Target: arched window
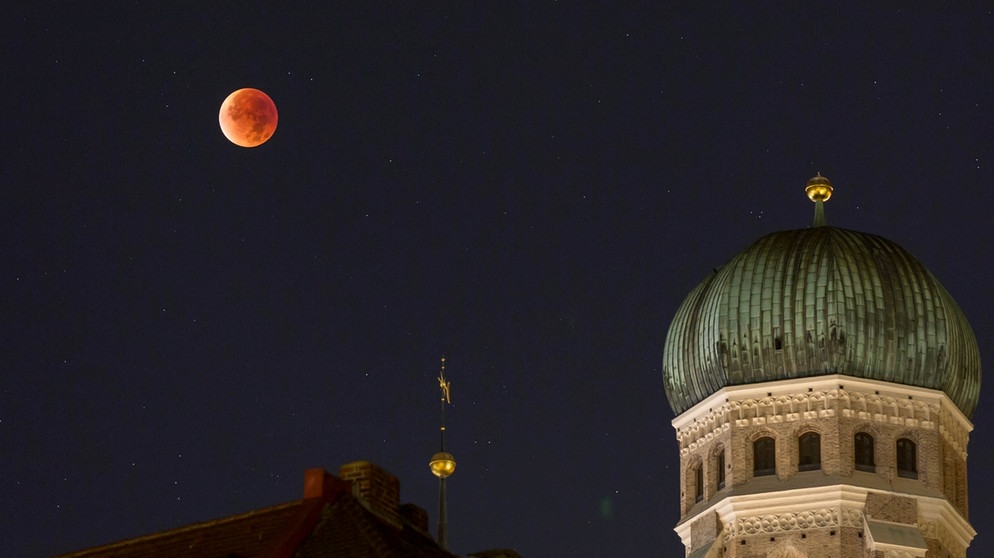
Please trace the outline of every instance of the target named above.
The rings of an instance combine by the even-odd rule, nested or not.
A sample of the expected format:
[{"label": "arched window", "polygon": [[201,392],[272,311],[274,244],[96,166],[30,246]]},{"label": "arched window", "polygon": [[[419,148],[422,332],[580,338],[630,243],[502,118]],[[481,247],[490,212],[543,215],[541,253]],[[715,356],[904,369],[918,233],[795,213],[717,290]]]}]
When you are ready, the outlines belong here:
[{"label": "arched window", "polygon": [[695,502],[699,502],[703,500],[704,492],[704,485],[703,462],[697,465],[695,472]]},{"label": "arched window", "polygon": [[897,439],[897,468],[899,477],[916,479],[918,478],[917,465],[917,451],[915,442],[906,438]]},{"label": "arched window", "polygon": [[725,486],[725,453],[723,448],[716,456],[715,462],[717,477],[717,490],[722,490]]},{"label": "arched window", "polygon": [[820,435],[815,432],[808,432],[800,436],[798,443],[799,443],[799,471],[817,470],[821,468],[820,441]]},{"label": "arched window", "polygon": [[754,476],[774,475],[776,471],[775,440],[770,437],[763,437],[753,442],[754,456]]},{"label": "arched window", "polygon": [[864,432],[860,432],[854,435],[854,458],[855,468],[860,471],[875,472],[874,449],[874,440],[872,436]]}]

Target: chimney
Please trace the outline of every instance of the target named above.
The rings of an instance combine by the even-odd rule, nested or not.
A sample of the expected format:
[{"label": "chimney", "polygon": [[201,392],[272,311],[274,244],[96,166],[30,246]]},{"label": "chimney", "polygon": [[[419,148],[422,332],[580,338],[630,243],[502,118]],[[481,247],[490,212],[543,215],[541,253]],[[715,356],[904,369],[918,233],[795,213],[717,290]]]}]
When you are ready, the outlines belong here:
[{"label": "chimney", "polygon": [[352,490],[350,484],[343,481],[321,468],[307,469],[304,474],[304,499],[321,498],[344,493],[348,493]]},{"label": "chimney", "polygon": [[353,493],[375,514],[399,528],[403,525],[400,510],[399,496],[400,488],[399,479],[370,461],[355,461],[341,466],[339,470],[339,477],[343,480],[352,484]]}]

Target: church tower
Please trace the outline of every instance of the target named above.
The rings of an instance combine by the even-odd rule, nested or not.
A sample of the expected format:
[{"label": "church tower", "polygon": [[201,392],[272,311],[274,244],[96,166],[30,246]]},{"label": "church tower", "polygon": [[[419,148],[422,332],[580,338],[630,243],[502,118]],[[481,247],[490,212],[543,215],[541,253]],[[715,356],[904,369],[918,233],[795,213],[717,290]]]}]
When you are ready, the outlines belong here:
[{"label": "church tower", "polygon": [[970,326],[952,297],[920,262],[898,245],[879,236],[827,226],[823,206],[832,194],[832,184],[820,174],[809,181],[805,191],[816,206],[812,228],[777,232],[760,239],[709,275],[685,298],[670,327],[664,347],[663,377],[680,453],[680,520],[676,528],[690,557],[963,558],[975,532],[968,520],[967,445],[979,393],[981,372],[978,344]]}]

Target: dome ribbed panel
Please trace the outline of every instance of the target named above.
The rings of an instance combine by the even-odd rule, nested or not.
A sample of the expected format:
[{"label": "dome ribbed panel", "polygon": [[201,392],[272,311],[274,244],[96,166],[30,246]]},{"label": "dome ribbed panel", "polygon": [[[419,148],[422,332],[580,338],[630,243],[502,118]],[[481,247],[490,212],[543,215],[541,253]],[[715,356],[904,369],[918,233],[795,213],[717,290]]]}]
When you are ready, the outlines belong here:
[{"label": "dome ribbed panel", "polygon": [[775,233],[756,242],[696,287],[676,314],[664,348],[663,372],[668,399],[678,414],[722,387],[827,374],[842,374],[944,390],[968,417],[973,413],[979,393],[980,365],[976,341],[965,317],[942,286],[915,258],[894,243],[877,236],[827,227]]},{"label": "dome ribbed panel", "polygon": [[975,335],[962,311],[951,296],[936,280],[936,285],[943,294],[940,300],[946,305],[941,315],[947,318],[944,322],[945,327],[939,330],[946,333],[948,352],[937,352],[938,365],[952,371],[964,371],[957,374],[950,373],[945,376],[941,389],[955,401],[967,417],[971,417],[976,407],[980,390],[981,372],[981,362]]},{"label": "dome ribbed panel", "polygon": [[719,280],[714,273],[698,285],[687,297],[675,316],[666,339],[663,368],[672,372],[664,375],[665,390],[672,409],[683,406],[689,401],[703,399],[698,395],[712,393],[727,385],[722,366],[715,358],[699,349],[717,340],[718,322],[714,298],[702,296]]}]

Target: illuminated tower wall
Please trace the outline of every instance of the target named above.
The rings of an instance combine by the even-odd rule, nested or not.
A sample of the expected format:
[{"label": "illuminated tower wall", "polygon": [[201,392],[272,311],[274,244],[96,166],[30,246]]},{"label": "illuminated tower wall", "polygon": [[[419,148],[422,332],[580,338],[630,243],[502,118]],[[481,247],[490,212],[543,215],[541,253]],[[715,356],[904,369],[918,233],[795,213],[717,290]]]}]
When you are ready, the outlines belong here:
[{"label": "illuminated tower wall", "polygon": [[673,412],[681,463],[680,523],[675,527],[691,558],[802,556],[814,558],[963,557],[975,533],[968,519],[967,446],[980,386],[979,349],[969,323],[949,294],[920,262],[896,244],[879,236],[826,226],[824,205],[832,193],[831,182],[819,175],[809,181],[806,190],[816,207],[814,227],[768,234],[705,278],[682,303],[668,331],[663,362],[664,387]]}]

